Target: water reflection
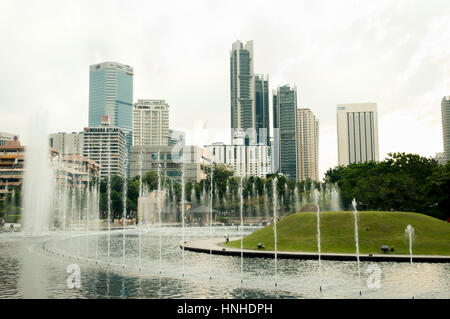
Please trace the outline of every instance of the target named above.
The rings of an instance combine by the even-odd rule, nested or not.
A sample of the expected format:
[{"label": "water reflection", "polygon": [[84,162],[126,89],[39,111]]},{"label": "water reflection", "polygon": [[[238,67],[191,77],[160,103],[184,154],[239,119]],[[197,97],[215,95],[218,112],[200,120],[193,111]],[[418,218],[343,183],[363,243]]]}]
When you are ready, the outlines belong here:
[{"label": "water reflection", "polygon": [[[0,270],[0,298],[322,298],[359,298],[359,285],[357,263],[353,262],[322,261],[320,274],[316,261],[278,260],[277,288],[275,284],[273,259],[249,258],[244,260],[244,284],[240,282],[241,263],[239,257],[213,255],[211,259],[208,254],[185,252],[185,278],[181,277],[182,262],[179,229],[167,228],[148,228],[142,234],[142,271],[138,270],[139,235],[135,229],[126,232],[126,268],[122,269],[122,232],[114,232],[111,237],[111,256],[112,264],[108,267],[100,261],[107,261],[107,242],[105,234],[78,237],[74,240],[65,235],[55,234],[40,238],[27,238],[19,234],[0,234]],[[369,275],[364,271],[371,263],[361,262],[362,298],[439,298],[447,298],[450,290],[450,264],[404,263],[376,263],[381,270],[381,285],[379,289],[370,289],[364,285]],[[66,282],[68,275],[66,271],[68,265],[74,263],[79,264],[81,269],[81,289],[68,289]],[[208,230],[188,229],[185,234],[187,240],[210,236]],[[215,229],[216,236],[233,235],[233,228]],[[57,256],[42,251],[42,242],[50,249],[65,254]],[[159,240],[162,236],[162,274],[159,257]],[[98,265],[94,260],[98,253]],[[80,250],[80,260],[76,259]],[[75,257],[69,259],[70,253]],[[215,276],[210,279],[211,272]]]}]

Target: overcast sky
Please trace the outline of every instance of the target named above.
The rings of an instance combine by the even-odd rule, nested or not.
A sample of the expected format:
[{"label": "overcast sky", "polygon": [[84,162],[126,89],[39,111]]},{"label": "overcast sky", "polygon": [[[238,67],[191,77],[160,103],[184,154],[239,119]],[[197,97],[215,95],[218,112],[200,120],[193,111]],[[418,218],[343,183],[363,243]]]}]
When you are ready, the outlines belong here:
[{"label": "overcast sky", "polygon": [[[440,102],[443,95],[450,95],[450,4],[448,0],[340,1],[134,1],[19,1],[0,0],[0,131],[21,134],[26,144],[26,128],[30,114],[35,110],[46,109],[49,115],[49,132],[80,131],[87,125],[89,65],[104,61],[115,61],[130,65],[134,68],[134,98],[165,99],[170,105],[170,127],[193,132],[186,137],[190,143],[205,144],[217,141],[229,142],[230,111],[229,84],[229,53],[232,42],[254,40],[254,72],[269,74],[271,90],[282,84],[295,84],[298,89],[298,106],[310,108],[320,119],[320,139],[319,162],[321,176],[330,167],[337,166],[336,103],[374,102],[378,103],[380,160],[390,152],[412,152],[429,157],[443,150]],[[199,134],[199,128],[208,128],[208,134]]]}]

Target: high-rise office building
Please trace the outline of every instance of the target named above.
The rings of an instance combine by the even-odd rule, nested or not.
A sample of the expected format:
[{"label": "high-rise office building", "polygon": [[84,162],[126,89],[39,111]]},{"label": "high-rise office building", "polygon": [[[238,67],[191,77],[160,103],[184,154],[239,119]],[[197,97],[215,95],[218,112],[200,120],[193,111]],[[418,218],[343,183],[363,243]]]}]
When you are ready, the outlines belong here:
[{"label": "high-rise office building", "polygon": [[338,162],[340,166],[346,166],[352,163],[361,163],[379,160],[378,133],[378,128],[377,107],[376,103],[354,103],[352,104],[341,104],[337,105],[337,125],[338,147]]},{"label": "high-rise office building", "polygon": [[318,181],[319,179],[318,169],[319,135],[319,121],[309,108],[302,108],[297,110],[297,132],[298,136],[297,141],[298,143],[297,147],[298,151],[298,166],[297,177],[299,181],[303,181],[307,179]]},{"label": "high-rise office building", "polygon": [[135,103],[133,110],[133,145],[141,145],[145,146],[154,145],[168,145],[169,135],[169,105],[163,100],[157,100],[139,99],[137,103]]},{"label": "high-rise office building", "polygon": [[269,85],[268,76],[261,74],[255,75],[254,68],[253,41],[248,41],[245,45],[239,41],[232,43],[232,48],[230,52],[230,84],[232,141],[236,132],[239,136],[243,131],[246,135],[245,140],[245,145],[256,144],[262,144],[269,145],[270,128],[269,125]]},{"label": "high-rise office building", "polygon": [[443,129],[443,135],[444,153],[445,159],[446,161],[450,161],[450,96],[444,96],[441,102],[442,127]]},{"label": "high-rise office building", "polygon": [[95,127],[88,127],[84,129],[83,140],[83,155],[101,165],[100,177],[105,178],[109,174],[123,177],[127,176],[126,143],[125,135],[122,129],[119,127],[111,125],[108,116],[104,116],[100,125]]},{"label": "high-rise office building", "polygon": [[297,173],[298,158],[297,155],[297,90],[295,86],[286,85],[277,88],[277,90],[273,90],[273,111],[274,133],[274,142],[272,156],[272,160],[274,163],[274,171],[285,175],[292,179],[296,179]]},{"label": "high-rise office building", "polygon": [[121,128],[125,134],[127,155],[132,144],[133,114],[133,67],[115,62],[104,62],[90,66],[89,95],[89,127],[96,127],[101,126],[102,116],[109,116],[111,126]]},{"label": "high-rise office building", "polygon": [[82,155],[83,153],[83,132],[78,133],[76,132],[69,133],[61,132],[57,132],[59,133],[50,134],[49,139],[49,146],[53,148],[60,154],[65,155],[63,154]]},{"label": "high-rise office building", "polygon": [[[231,114],[231,125],[232,133],[237,130],[245,130],[255,128],[256,123],[255,112],[255,102],[254,97],[255,88],[253,62],[253,41],[249,41],[244,45],[239,41],[237,41],[232,44],[232,49],[230,52],[230,80]],[[251,137],[256,139],[256,136]]]},{"label": "high-rise office building", "polygon": [[255,125],[257,136],[257,143],[267,145],[269,145],[270,130],[269,113],[269,83],[268,76],[260,75],[255,75]]}]

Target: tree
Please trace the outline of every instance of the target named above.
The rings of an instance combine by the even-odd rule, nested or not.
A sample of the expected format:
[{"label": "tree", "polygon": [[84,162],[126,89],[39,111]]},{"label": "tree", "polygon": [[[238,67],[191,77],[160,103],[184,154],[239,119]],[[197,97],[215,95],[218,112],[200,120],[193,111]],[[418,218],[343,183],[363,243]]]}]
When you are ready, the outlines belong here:
[{"label": "tree", "polygon": [[341,166],[328,170],[326,174],[326,182],[337,183],[341,191],[341,197],[345,208],[349,207],[353,197],[362,204],[362,209],[379,210],[390,210],[418,212],[441,217],[448,216],[448,189],[449,178],[446,166],[440,166],[433,160],[422,157],[416,154],[390,153],[388,158],[380,162],[374,162],[351,164],[347,166]]}]

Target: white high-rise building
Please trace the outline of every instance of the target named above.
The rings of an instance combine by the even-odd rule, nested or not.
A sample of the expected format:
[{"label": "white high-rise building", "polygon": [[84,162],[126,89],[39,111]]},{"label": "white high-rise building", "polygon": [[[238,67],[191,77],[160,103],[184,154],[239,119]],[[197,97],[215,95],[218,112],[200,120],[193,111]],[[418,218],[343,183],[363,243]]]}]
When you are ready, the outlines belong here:
[{"label": "white high-rise building", "polygon": [[76,132],[69,133],[61,132],[57,132],[59,133],[50,134],[49,139],[49,146],[53,148],[60,154],[82,155],[83,151],[83,132],[78,133]]},{"label": "white high-rise building", "polygon": [[103,116],[101,126],[95,127],[88,127],[84,129],[83,155],[101,165],[100,176],[103,178],[108,176],[108,174],[114,175],[118,175],[125,178],[127,175],[126,169],[127,165],[126,160],[127,156],[126,149],[126,137],[124,131],[119,127],[109,125],[109,116]]},{"label": "white high-rise building", "polygon": [[158,145],[168,145],[169,141],[169,105],[163,100],[159,100],[139,99],[137,103],[134,104],[133,111],[133,145],[141,145],[145,146]]},{"label": "white high-rise building", "polygon": [[265,145],[264,143],[246,146],[242,143],[239,145],[236,144],[237,140],[235,137],[233,145],[226,145],[220,142],[205,146],[206,150],[210,153],[214,161],[215,162],[229,165],[235,173],[235,176],[240,177],[247,177],[251,176],[264,177],[271,172],[270,150],[270,146]]},{"label": "white high-rise building", "polygon": [[361,163],[379,160],[378,127],[377,107],[376,103],[355,103],[351,104],[341,104],[337,105],[337,120],[338,154],[338,161],[340,166],[346,166],[352,163]]},{"label": "white high-rise building", "polygon": [[317,118],[310,109],[306,108],[297,109],[297,124],[298,128],[297,131],[298,137],[297,142],[298,156],[297,177],[299,181],[303,181],[309,179],[316,181],[319,181],[318,167],[319,123]]},{"label": "white high-rise building", "polygon": [[165,176],[180,183],[184,173],[184,181],[198,182],[206,178],[207,168],[212,162],[210,155],[206,149],[195,145],[180,145],[170,146],[166,145],[136,146],[131,147],[130,166],[130,176],[133,177],[141,174],[144,175],[150,171],[156,172],[160,170],[161,175]]}]

